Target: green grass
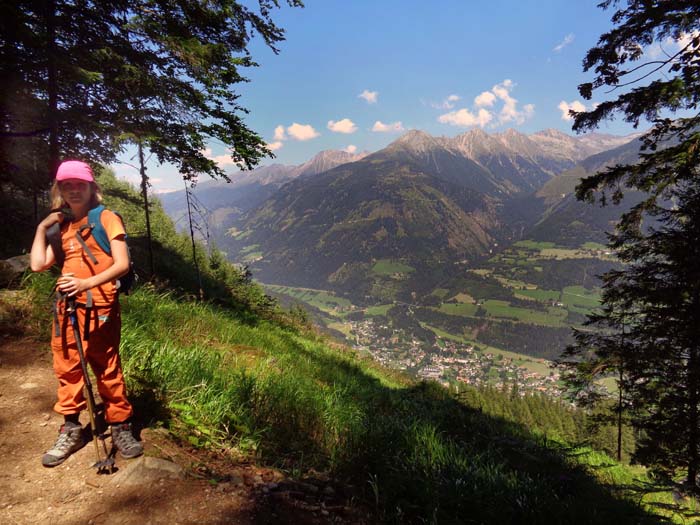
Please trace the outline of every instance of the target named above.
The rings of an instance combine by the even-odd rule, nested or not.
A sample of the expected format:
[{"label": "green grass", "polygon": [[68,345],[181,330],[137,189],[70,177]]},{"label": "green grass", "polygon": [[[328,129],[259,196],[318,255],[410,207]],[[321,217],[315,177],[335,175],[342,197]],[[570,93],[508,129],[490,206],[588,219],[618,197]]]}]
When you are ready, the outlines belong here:
[{"label": "green grass", "polygon": [[441,299],[445,298],[445,297],[449,292],[449,290],[444,288],[437,288],[432,291],[430,295],[435,296]]},{"label": "green grass", "polygon": [[435,383],[414,382],[343,349],[331,348],[324,340],[267,321],[245,317],[212,305],[178,300],[173,295],[141,287],[123,301],[122,359],[132,399],[141,417],[162,417],[196,447],[230,448],[286,470],[325,472],[339,483],[355,486],[353,495],[372,507],[377,522],[398,523],[574,523],[656,523],[659,519],[626,498],[620,487],[607,485],[609,481],[551,437],[547,439],[516,422],[522,411],[512,406],[506,394],[463,387],[459,399]]},{"label": "green grass", "polygon": [[588,250],[597,251],[605,251],[610,250],[604,245],[599,243],[593,242],[587,242],[582,245],[581,244],[581,248]]},{"label": "green grass", "polygon": [[506,278],[498,275],[492,276],[499,282],[505,286],[512,289],[519,290],[523,290],[528,289],[535,288],[535,285],[518,280]]},{"label": "green grass", "polygon": [[552,242],[539,242],[531,240],[522,240],[513,244],[513,246],[518,247],[525,248],[531,250],[538,251],[546,249],[555,248],[556,244]]},{"label": "green grass", "polygon": [[297,288],[274,285],[267,285],[265,286],[274,292],[281,293],[308,304],[328,313],[334,313],[337,308],[349,308],[352,303],[348,300],[342,297],[338,297],[326,291],[303,288]]},{"label": "green grass", "polygon": [[516,297],[521,296],[541,302],[556,301],[560,301],[561,292],[554,290],[533,289],[535,290],[524,289],[526,290],[519,290],[515,293]]},{"label": "green grass", "polygon": [[380,275],[385,275],[402,274],[415,272],[415,268],[397,261],[387,259],[383,259],[377,261],[372,268],[371,272]]},{"label": "green grass", "polygon": [[474,303],[475,299],[470,295],[462,292],[456,294],[453,298],[456,301],[462,303]]},{"label": "green grass", "polygon": [[440,305],[439,311],[450,315],[465,316],[474,316],[478,308],[475,304],[467,303],[445,303]]},{"label": "green grass", "polygon": [[551,307],[545,312],[512,306],[506,301],[498,300],[488,300],[484,302],[483,306],[489,315],[494,317],[517,320],[523,322],[548,326],[563,326],[567,313],[564,308]]},{"label": "green grass", "polygon": [[581,286],[568,286],[562,292],[561,301],[568,307],[577,307],[590,310],[599,306],[600,304],[600,297],[599,293],[590,291]]},{"label": "green grass", "polygon": [[391,304],[387,304],[385,305],[379,305],[366,308],[364,312],[366,316],[386,316],[387,312],[394,306]]},{"label": "green grass", "polygon": [[253,251],[258,249],[261,246],[258,244],[255,244],[247,246],[239,251],[242,254],[246,254]]}]

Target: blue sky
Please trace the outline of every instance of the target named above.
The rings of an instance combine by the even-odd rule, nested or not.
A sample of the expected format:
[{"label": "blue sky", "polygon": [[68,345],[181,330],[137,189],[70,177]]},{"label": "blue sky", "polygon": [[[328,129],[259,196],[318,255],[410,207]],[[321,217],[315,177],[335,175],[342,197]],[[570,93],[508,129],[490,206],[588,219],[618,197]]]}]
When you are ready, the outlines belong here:
[{"label": "blue sky", "polygon": [[[593,77],[582,72],[582,61],[586,52],[610,26],[611,12],[595,7],[599,0],[436,0],[432,2],[407,0],[306,0],[304,9],[283,8],[273,14],[276,21],[286,32],[286,40],[279,44],[280,53],[276,55],[266,47],[258,36],[249,47],[260,66],[245,72],[251,82],[239,85],[240,103],[251,111],[244,121],[273,147],[277,159],[266,159],[263,163],[301,164],[323,149],[379,150],[408,130],[421,129],[433,135],[455,136],[478,125],[491,134],[511,127],[527,134],[550,127],[571,133],[571,121],[564,119],[562,108],[584,102],[578,94],[577,85]],[[157,192],[183,188],[176,169],[149,162],[149,173]],[[218,159],[228,172],[236,169],[228,163],[224,145],[212,142],[208,154]],[[603,126],[599,131],[621,135],[633,131],[628,125],[618,122]],[[124,164],[114,165],[118,175],[136,181],[136,171]],[[130,162],[131,151],[122,158]]]}]

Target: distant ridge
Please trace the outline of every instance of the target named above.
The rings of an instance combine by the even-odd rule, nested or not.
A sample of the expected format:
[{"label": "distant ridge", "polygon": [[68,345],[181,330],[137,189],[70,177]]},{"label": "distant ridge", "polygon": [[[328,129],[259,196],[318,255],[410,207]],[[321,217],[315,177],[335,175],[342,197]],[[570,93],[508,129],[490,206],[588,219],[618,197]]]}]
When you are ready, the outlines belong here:
[{"label": "distant ridge", "polygon": [[513,129],[491,134],[477,128],[453,137],[435,136],[420,130],[409,130],[380,151],[355,155],[342,151],[325,150],[299,166],[272,165],[232,176],[232,184],[210,183],[198,186],[196,195],[213,211],[211,224],[217,244],[235,261],[250,265],[257,278],[269,282],[373,294],[370,271],[377,260],[396,260],[416,269],[414,280],[395,286],[419,287],[425,273],[448,272],[455,263],[464,264],[484,256],[497,245],[520,239],[534,228],[539,237],[552,234],[566,239],[601,238],[600,228],[609,224],[607,217],[587,223],[586,214],[594,213],[583,206],[569,213],[570,186],[588,159],[607,158],[603,153],[620,148],[632,156],[639,147],[632,143],[635,136],[622,137],[599,134],[573,136],[551,129],[525,135]]}]

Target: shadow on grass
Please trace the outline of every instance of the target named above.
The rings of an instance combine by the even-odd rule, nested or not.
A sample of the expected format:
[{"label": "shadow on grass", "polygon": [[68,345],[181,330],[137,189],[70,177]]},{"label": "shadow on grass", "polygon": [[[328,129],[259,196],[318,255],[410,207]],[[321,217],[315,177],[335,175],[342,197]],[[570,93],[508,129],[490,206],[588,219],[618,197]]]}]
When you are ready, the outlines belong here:
[{"label": "shadow on grass", "polygon": [[[202,272],[199,279],[191,257],[187,257],[153,239],[152,245],[157,275],[161,286],[174,292],[184,297],[195,298],[199,297],[200,283],[205,300],[224,307],[235,315],[238,320],[250,326],[254,326],[259,322],[261,315],[274,307],[274,301],[270,299],[269,304],[254,304],[255,300],[251,301],[244,293],[249,284],[248,279],[242,278],[236,282],[227,282]],[[129,245],[135,268],[141,282],[148,280],[149,271],[148,254],[148,242],[145,236],[129,236]],[[207,257],[201,252],[198,257]],[[237,291],[244,294],[237,296]]]},{"label": "shadow on grass", "polygon": [[[396,387],[386,386],[360,363],[322,349],[321,344],[309,344],[297,335],[277,329],[266,352],[264,375],[247,369],[209,370],[210,377],[197,376],[197,385],[221,384],[221,398],[236,420],[222,422],[221,428],[245,427],[238,437],[257,436],[259,443],[258,453],[264,462],[301,473],[313,470],[327,473],[340,484],[353,487],[353,497],[374,509],[377,521],[400,523],[513,523],[620,524],[660,523],[664,521],[621,495],[623,491],[601,485],[590,473],[567,458],[566,451],[543,444],[523,426],[489,414],[458,401],[437,383],[397,383]],[[143,420],[168,420],[164,387],[142,376],[133,401]]]},{"label": "shadow on grass", "polygon": [[[318,449],[319,439],[297,424],[293,411],[285,418],[270,423],[265,438],[273,458],[288,453],[312,461],[325,455],[325,461],[308,467],[329,468],[335,476],[357,487],[364,501],[375,503],[378,519],[409,523],[660,523],[660,517],[651,515],[632,502],[621,498],[583,469],[567,460],[563,450],[544,446],[521,425],[485,414],[456,400],[439,384],[422,382],[402,388],[388,388],[357,365],[329,353],[315,352],[306,348],[289,333],[285,341],[300,357],[309,361],[313,380],[342,393],[338,405],[344,403],[359,410],[360,417],[339,415],[332,424],[333,414],[324,414],[326,425],[334,426],[332,439],[322,440],[326,448],[320,455],[314,448],[291,450],[288,444],[306,442]],[[307,440],[289,439],[293,436],[306,436]]]}]

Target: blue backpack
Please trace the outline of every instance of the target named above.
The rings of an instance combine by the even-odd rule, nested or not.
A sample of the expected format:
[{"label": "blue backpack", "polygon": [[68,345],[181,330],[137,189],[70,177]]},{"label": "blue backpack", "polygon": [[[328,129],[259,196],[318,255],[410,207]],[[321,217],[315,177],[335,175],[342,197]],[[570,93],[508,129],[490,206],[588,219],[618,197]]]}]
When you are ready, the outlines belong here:
[{"label": "blue backpack", "polygon": [[[100,247],[107,255],[111,256],[111,248],[109,239],[106,231],[101,221],[101,214],[106,208],[101,204],[88,211],[87,224],[83,225],[76,234],[76,238],[93,264],[98,264],[97,260],[88,246],[85,241],[91,234]],[[60,230],[60,226],[57,222],[47,230],[47,239],[53,250],[58,265],[62,267],[65,259],[65,255],[62,248]],[[127,243],[127,250],[129,254],[130,266],[128,272],[117,280],[117,288],[119,293],[128,294],[137,279],[133,264]],[[123,217],[118,212],[112,212],[117,215],[124,225]],[[87,229],[87,235],[83,234]],[[128,237],[129,236],[125,236],[125,241]]]}]

